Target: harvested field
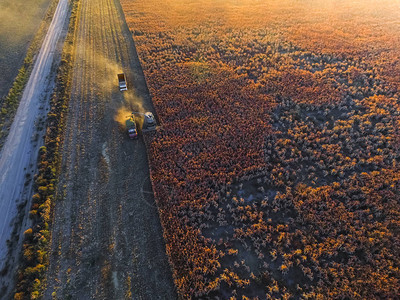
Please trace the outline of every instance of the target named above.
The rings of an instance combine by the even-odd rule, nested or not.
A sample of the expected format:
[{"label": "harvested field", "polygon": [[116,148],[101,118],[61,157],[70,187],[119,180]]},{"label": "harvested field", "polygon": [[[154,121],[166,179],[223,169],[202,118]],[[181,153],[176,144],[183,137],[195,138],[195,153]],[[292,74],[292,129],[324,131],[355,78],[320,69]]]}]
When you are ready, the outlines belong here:
[{"label": "harvested field", "polygon": [[128,25],[134,37],[147,81],[162,128],[147,140],[152,179],[165,236],[167,253],[173,266],[174,280],[181,298],[263,299],[320,298],[338,299],[395,298],[399,296],[400,264],[400,213],[400,144],[399,125],[400,97],[398,88],[399,14],[397,1],[253,1],[243,0],[235,1],[121,0]]},{"label": "harvested field", "polygon": [[[121,110],[132,110],[153,111],[151,103],[133,41],[126,26],[119,2],[112,0],[82,0],[80,5],[71,96],[63,141],[61,175],[59,183],[52,227],[52,244],[45,299],[52,299],[53,294],[62,299],[172,299],[176,297],[170,269],[167,258],[157,209],[155,205],[149,177],[146,149],[143,138],[133,141],[128,139],[125,129],[121,127],[116,118]],[[122,93],[118,89],[117,72],[126,72],[129,91]]]}]

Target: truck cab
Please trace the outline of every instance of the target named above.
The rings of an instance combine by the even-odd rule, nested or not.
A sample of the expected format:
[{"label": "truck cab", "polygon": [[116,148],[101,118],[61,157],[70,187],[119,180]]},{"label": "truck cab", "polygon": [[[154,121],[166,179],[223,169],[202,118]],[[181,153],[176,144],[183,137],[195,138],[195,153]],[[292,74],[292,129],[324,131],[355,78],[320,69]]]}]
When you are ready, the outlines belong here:
[{"label": "truck cab", "polygon": [[124,73],[121,73],[116,76],[118,76],[119,86],[120,91],[125,91],[127,90],[127,86],[126,79]]}]

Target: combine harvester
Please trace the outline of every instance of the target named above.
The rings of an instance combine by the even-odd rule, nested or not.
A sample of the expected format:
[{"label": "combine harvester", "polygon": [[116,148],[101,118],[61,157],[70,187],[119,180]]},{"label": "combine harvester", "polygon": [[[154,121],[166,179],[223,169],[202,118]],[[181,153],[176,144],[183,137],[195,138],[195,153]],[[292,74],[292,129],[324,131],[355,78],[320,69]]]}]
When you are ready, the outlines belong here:
[{"label": "combine harvester", "polygon": [[144,117],[143,130],[148,131],[156,130],[156,122],[154,116],[151,112],[146,112],[144,115]]}]

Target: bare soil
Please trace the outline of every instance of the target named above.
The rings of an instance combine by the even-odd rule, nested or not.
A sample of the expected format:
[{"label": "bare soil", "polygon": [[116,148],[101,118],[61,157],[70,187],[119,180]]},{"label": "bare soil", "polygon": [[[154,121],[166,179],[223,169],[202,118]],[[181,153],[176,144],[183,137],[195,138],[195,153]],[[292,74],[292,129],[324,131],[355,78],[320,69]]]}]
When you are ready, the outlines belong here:
[{"label": "bare soil", "polygon": [[[114,119],[120,107],[154,112],[132,38],[117,0],[81,0],[71,96],[64,138],[62,167],[52,227],[52,244],[45,299],[146,299],[175,299],[176,293],[167,257],[158,213],[151,188],[146,150],[142,135],[138,140],[130,140],[122,126]],[[122,93],[118,90],[117,73],[122,71],[127,75],[129,91]]]}]

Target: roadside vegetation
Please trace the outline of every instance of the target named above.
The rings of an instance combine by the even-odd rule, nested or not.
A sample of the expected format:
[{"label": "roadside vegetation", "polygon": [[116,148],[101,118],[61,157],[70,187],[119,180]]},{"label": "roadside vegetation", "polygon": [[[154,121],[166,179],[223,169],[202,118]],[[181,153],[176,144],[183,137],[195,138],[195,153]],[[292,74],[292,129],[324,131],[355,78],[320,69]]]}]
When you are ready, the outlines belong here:
[{"label": "roadside vegetation", "polygon": [[[40,49],[58,3],[58,0],[52,0],[35,36],[30,44],[25,57],[11,88],[5,96],[0,99],[0,150],[2,148],[19,105],[23,90],[28,80],[33,67],[34,59]],[[4,18],[2,22],[11,19],[10,21],[17,22],[18,18],[21,18],[22,12],[18,12],[20,16],[14,16],[12,20],[10,16]],[[2,48],[2,60],[7,61],[8,57],[4,52],[10,52],[11,50]],[[1,76],[6,76],[11,77],[10,72]],[[8,67],[3,69],[5,73]],[[26,30],[23,26],[21,30]],[[19,66],[13,65],[14,68]],[[15,22],[13,26],[17,26]],[[21,33],[22,35],[27,33]],[[7,43],[7,40],[3,41]]]},{"label": "roadside vegetation", "polygon": [[[398,13],[391,1],[381,5],[371,1],[354,5],[343,1],[336,7],[321,1],[312,1],[312,5],[282,1],[246,1],[163,1],[122,0],[121,3],[134,38],[161,126],[161,130],[147,136],[152,181],[163,227],[166,246],[179,295],[182,299],[213,297],[237,299],[259,299],[322,298],[339,299],[394,298],[399,294],[400,264],[400,151],[400,96],[397,82],[399,71],[396,54],[399,49],[397,25],[393,25]],[[346,13],[352,16],[350,23],[343,17]]]},{"label": "roadside vegetation", "polygon": [[75,0],[71,2],[71,13],[69,27],[63,50],[61,62],[60,66],[58,70],[56,88],[51,100],[51,108],[47,118],[47,127],[44,145],[40,148],[38,164],[38,173],[35,177],[35,188],[36,192],[33,196],[30,217],[32,221],[32,227],[25,231],[24,236],[24,240],[16,289],[14,299],[37,299],[41,297],[46,284],[46,278],[45,276],[49,260],[49,252],[51,237],[49,227],[52,217],[52,209],[56,198],[55,189],[58,179],[61,158],[60,151],[61,139],[69,100],[71,85],[71,75],[74,56],[74,43],[77,20],[77,15],[79,7],[79,1]]}]

